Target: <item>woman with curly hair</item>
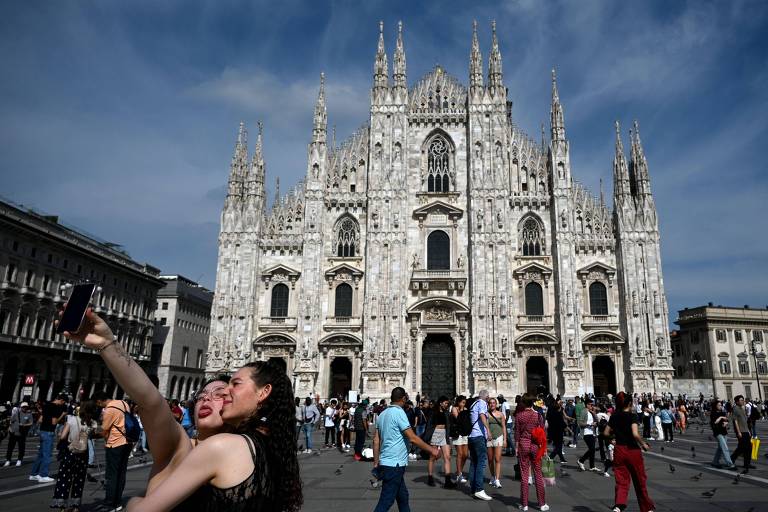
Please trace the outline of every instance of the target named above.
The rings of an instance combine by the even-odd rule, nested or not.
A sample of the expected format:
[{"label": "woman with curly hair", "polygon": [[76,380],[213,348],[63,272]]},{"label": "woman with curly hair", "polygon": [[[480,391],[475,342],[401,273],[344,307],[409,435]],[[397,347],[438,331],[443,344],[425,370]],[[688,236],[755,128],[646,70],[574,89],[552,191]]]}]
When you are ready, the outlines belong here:
[{"label": "woman with curly hair", "polygon": [[78,333],[64,333],[67,337],[77,340],[100,353],[118,382],[141,406],[145,413],[144,425],[155,462],[145,498],[134,498],[129,504],[129,511],[165,511],[169,510],[200,511],[226,510],[232,512],[247,510],[291,512],[298,510],[302,503],[301,481],[293,440],[294,411],[292,386],[283,369],[272,363],[250,363],[236,372],[228,384],[222,380],[213,380],[196,396],[195,417],[200,438],[207,440],[195,446],[170,413],[163,398],[145,374],[120,345],[105,322],[89,309],[83,326]]},{"label": "woman with curly hair", "polygon": [[118,383],[137,404],[142,412],[142,422],[152,456],[153,463],[146,491],[151,493],[178,465],[184,458],[200,441],[221,432],[227,432],[232,428],[224,424],[220,413],[223,402],[223,393],[226,389],[229,377],[224,375],[208,380],[197,394],[195,400],[193,420],[197,428],[197,439],[190,439],[183,428],[175,419],[165,399],[143,370],[117,341],[110,328],[92,309],[88,309],[81,329],[76,333],[63,333],[67,338],[77,341],[98,352]]}]

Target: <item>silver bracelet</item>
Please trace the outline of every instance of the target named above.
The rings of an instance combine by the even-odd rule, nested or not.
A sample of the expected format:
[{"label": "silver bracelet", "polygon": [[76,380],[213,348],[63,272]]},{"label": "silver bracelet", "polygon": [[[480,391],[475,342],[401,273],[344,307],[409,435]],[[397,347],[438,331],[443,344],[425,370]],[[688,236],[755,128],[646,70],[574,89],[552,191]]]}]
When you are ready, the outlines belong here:
[{"label": "silver bracelet", "polygon": [[100,354],[103,350],[117,342],[117,336],[115,335],[113,335],[112,340],[113,341],[111,341],[105,345],[97,349],[95,349],[97,353],[99,353]]}]

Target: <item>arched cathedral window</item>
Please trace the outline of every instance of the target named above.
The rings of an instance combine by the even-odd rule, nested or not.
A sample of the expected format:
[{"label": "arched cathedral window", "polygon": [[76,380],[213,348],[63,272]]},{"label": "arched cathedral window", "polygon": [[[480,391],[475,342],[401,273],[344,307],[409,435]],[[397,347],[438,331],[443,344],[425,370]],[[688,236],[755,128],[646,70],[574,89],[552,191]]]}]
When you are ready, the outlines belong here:
[{"label": "arched cathedral window", "polygon": [[276,285],[272,288],[270,314],[271,317],[288,317],[288,306],[289,288],[284,284],[281,283]]},{"label": "arched cathedral window", "polygon": [[544,316],[543,293],[541,285],[534,282],[529,282],[525,288],[525,311],[527,316]]},{"label": "arched cathedral window", "polygon": [[593,282],[589,288],[590,312],[593,315],[604,316],[608,315],[608,310],[607,293],[605,285],[600,282]]},{"label": "arched cathedral window", "polygon": [[446,192],[450,191],[450,174],[449,159],[450,147],[447,141],[441,136],[436,136],[431,141],[428,148],[427,163],[427,192]]},{"label": "arched cathedral window", "polygon": [[427,239],[427,270],[450,270],[450,237],[443,231],[438,230],[432,232]]},{"label": "arched cathedral window", "polygon": [[352,317],[352,305],[353,291],[351,286],[345,283],[342,283],[336,287],[335,294],[335,317]]},{"label": "arched cathedral window", "polygon": [[360,232],[358,223],[352,217],[344,216],[337,223],[335,229],[335,241],[334,245],[336,250],[337,257],[354,257],[359,249]]},{"label": "arched cathedral window", "polygon": [[522,250],[523,256],[538,256],[542,254],[544,245],[543,235],[541,226],[533,217],[529,217],[524,222],[520,234],[520,238],[522,246]]}]

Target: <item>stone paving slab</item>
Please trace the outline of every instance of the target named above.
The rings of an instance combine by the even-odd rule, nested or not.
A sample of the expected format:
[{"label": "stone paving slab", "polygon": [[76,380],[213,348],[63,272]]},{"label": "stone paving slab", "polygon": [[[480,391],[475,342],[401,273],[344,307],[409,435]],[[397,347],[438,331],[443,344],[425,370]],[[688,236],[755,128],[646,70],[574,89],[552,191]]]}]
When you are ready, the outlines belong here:
[{"label": "stone paving slab", "polygon": [[[714,452],[714,442],[710,440],[708,429],[695,426],[672,444],[652,442],[652,451],[645,458],[649,479],[649,490],[658,510],[680,512],[705,512],[709,511],[758,512],[768,511],[768,459],[761,454],[757,467],[734,484],[735,472],[708,467]],[[305,501],[304,512],[350,512],[374,510],[381,489],[371,487],[371,463],[355,462],[349,453],[343,454],[334,449],[321,449],[310,455],[300,455]],[[503,489],[485,489],[495,499],[489,502],[476,501],[469,496],[467,488],[450,490],[426,486],[426,461],[416,461],[409,466],[406,476],[412,510],[418,512],[488,511],[497,512],[517,510],[520,484],[511,478],[513,458],[503,457]],[[579,472],[574,462],[586,447],[581,442],[578,448],[565,451],[569,463],[558,466],[557,486],[545,488],[551,511],[567,510],[573,512],[606,512],[613,504],[614,480],[597,473]],[[53,490],[52,484],[35,486],[26,479],[29,463],[21,468],[0,469],[0,511],[11,512],[47,509]],[[128,472],[125,497],[139,495],[143,492],[150,468],[132,458],[133,469]],[[84,495],[86,505],[95,503],[104,495],[97,484],[87,483]],[[638,511],[632,490],[627,511]],[[535,510],[535,489],[531,486],[531,511]],[[701,494],[716,488],[714,496],[709,498]],[[729,444],[732,450],[736,442],[731,438]],[[34,455],[36,448],[31,446],[29,453]]]}]

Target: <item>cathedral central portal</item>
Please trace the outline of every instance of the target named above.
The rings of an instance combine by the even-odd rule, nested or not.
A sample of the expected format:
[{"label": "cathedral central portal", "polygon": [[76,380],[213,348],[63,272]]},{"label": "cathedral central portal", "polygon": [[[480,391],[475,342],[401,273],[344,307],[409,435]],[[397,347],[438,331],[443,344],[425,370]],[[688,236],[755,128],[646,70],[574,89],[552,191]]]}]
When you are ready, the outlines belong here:
[{"label": "cathedral central portal", "polygon": [[422,353],[422,395],[435,400],[442,396],[452,398],[456,395],[455,351],[454,342],[450,334],[445,333],[439,334],[429,334],[423,342]]}]

